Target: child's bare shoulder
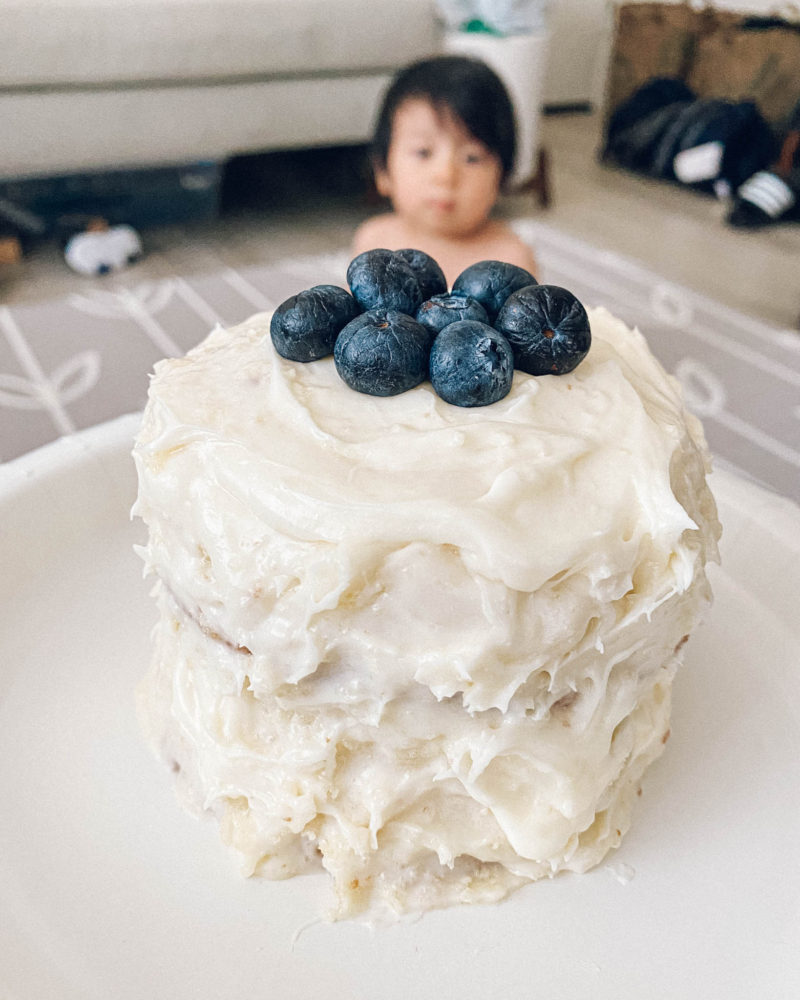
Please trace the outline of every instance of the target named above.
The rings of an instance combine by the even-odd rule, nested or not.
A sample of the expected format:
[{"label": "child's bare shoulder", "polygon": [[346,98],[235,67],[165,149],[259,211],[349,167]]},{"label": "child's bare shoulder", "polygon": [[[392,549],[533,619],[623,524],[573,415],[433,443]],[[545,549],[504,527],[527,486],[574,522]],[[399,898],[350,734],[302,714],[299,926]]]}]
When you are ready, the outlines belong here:
[{"label": "child's bare shoulder", "polygon": [[535,274],[537,265],[532,249],[504,222],[497,220],[492,220],[487,236],[487,251],[491,246],[491,253],[486,255],[522,267]]},{"label": "child's bare shoulder", "polygon": [[364,251],[381,247],[393,248],[399,234],[399,221],[396,215],[390,211],[367,219],[358,227],[353,237],[352,250],[354,256]]}]

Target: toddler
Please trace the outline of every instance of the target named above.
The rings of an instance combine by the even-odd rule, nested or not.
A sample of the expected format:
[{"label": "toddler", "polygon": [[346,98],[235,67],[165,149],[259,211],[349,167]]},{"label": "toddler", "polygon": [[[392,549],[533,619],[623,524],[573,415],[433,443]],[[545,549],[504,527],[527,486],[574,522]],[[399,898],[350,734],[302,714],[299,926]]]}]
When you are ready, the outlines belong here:
[{"label": "toddler", "polygon": [[521,266],[536,274],[532,251],[506,224],[490,217],[502,185],[512,172],[516,142],[513,105],[499,77],[482,61],[461,56],[447,55],[418,61],[400,71],[385,95],[373,138],[372,158],[377,190],[391,201],[392,211],[369,219],[358,228],[353,241],[353,255],[375,248],[397,249],[416,248],[437,259],[450,285],[464,268],[482,259],[495,259]]}]

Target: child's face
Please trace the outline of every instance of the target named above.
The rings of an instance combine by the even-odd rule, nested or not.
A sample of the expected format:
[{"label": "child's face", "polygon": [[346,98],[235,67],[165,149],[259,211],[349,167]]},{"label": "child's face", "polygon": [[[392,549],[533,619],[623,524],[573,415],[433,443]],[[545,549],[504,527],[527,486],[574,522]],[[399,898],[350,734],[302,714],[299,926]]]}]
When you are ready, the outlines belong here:
[{"label": "child's face", "polygon": [[431,235],[456,238],[475,234],[485,223],[498,196],[502,170],[499,157],[468,132],[461,122],[445,111],[440,112],[425,99],[411,98],[399,106],[394,117],[386,167],[375,174],[378,191],[391,200],[395,212],[411,227]]}]

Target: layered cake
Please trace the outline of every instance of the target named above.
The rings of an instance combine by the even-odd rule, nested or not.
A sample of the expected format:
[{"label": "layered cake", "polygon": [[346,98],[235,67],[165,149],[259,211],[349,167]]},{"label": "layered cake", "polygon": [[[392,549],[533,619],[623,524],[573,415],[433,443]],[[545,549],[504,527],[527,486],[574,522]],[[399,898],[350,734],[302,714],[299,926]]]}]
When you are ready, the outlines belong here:
[{"label": "layered cake", "polygon": [[336,916],[397,914],[458,903],[496,901],[523,884],[564,871],[586,872],[622,841],[645,769],[662,753],[670,727],[670,689],[686,641],[711,599],[704,566],[715,557],[719,526],[706,479],[708,455],[700,424],[685,410],[678,384],[654,360],[643,337],[601,309],[588,310],[592,347],[574,372],[538,377],[516,370],[507,395],[488,406],[457,406],[440,399],[429,381],[385,398],[354,391],[339,376],[333,356],[306,363],[281,358],[269,340],[270,315],[258,315],[234,329],[217,329],[186,357],[157,365],[135,454],[140,486],[135,511],[150,529],[144,557],[160,609],[152,667],[139,690],[140,716],[156,752],[173,767],[184,803],[217,816],[223,840],[238,852],[244,872],[278,879],[323,869],[333,877]]}]

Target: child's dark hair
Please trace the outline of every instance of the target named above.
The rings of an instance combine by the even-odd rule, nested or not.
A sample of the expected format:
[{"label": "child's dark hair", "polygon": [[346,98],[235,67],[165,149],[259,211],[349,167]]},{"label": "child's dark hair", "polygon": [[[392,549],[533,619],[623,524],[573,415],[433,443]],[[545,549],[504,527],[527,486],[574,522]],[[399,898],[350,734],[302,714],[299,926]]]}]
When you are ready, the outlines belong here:
[{"label": "child's dark hair", "polygon": [[468,131],[501,160],[503,182],[512,173],[516,148],[516,134],[513,104],[503,83],[494,71],[481,60],[457,55],[443,55],[416,61],[398,72],[383,98],[372,141],[372,158],[377,167],[385,170],[390,145],[393,120],[398,107],[407,100],[417,98],[429,101],[436,110],[449,112],[465,126]]}]

